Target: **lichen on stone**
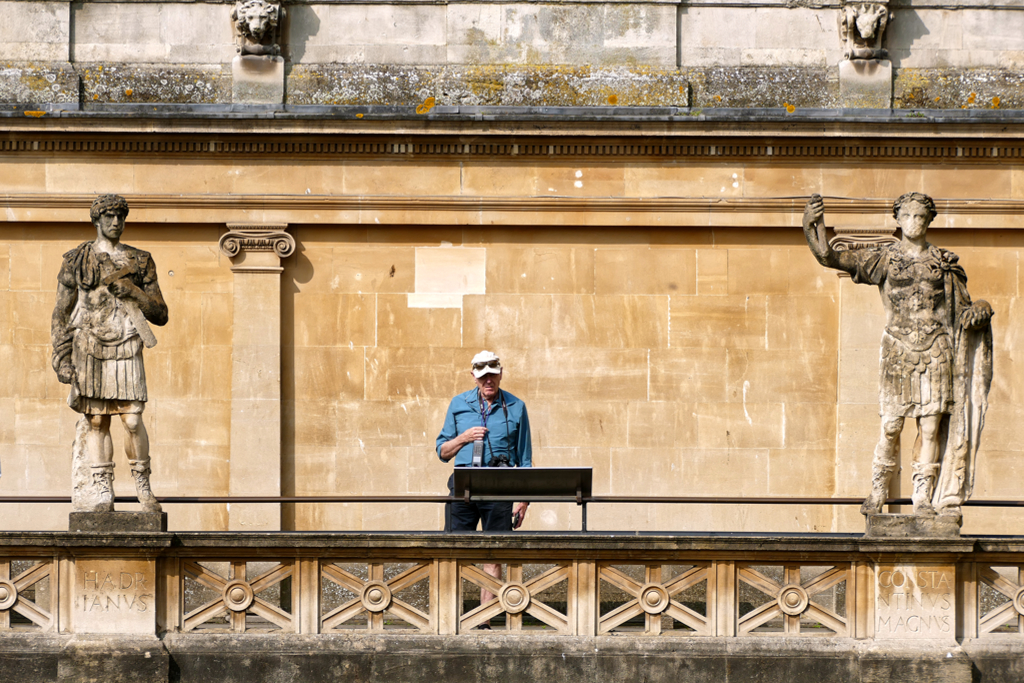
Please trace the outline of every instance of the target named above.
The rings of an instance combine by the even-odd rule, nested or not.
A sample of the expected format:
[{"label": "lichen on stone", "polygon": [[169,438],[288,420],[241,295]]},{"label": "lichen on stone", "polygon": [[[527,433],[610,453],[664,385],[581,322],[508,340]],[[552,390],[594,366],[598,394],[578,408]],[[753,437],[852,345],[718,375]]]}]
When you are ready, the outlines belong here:
[{"label": "lichen on stone", "polygon": [[587,106],[671,106],[684,107],[689,105],[689,83],[677,70],[642,67],[597,68],[586,66],[463,66],[425,67],[382,65],[318,65],[294,65],[287,83],[287,104],[418,106],[431,96],[437,106]]},{"label": "lichen on stone", "polygon": [[225,103],[231,101],[231,77],[230,68],[219,65],[163,65],[108,63],[92,63],[77,66],[82,79],[83,97],[85,103],[162,103],[201,104]]},{"label": "lichen on stone", "polygon": [[718,67],[692,68],[685,72],[693,88],[693,106],[704,108],[722,107],[727,108],[834,108],[839,106],[839,91],[838,70],[830,68],[774,67]]},{"label": "lichen on stone", "polygon": [[951,69],[895,69],[893,108],[899,109],[1024,109],[1024,73],[1007,69],[987,68]]},{"label": "lichen on stone", "polygon": [[79,78],[69,63],[55,62],[30,63],[18,62],[0,62],[0,103],[25,105],[40,104],[70,104],[77,103],[79,99]]}]

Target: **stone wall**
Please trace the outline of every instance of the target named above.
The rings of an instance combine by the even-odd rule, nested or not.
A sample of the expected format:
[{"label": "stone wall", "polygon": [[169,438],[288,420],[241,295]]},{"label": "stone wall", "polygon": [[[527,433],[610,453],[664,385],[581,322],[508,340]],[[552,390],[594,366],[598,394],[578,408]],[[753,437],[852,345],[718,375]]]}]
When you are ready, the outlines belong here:
[{"label": "stone wall", "polygon": [[[0,167],[9,192],[0,241],[2,460],[5,491],[66,496],[74,416],[49,365],[48,324],[61,254],[91,236],[87,206],[97,191],[124,192],[133,204],[126,241],[154,253],[171,318],[147,358],[151,400],[146,413],[154,446],[154,487],[159,495],[228,495],[233,301],[238,295],[229,260],[216,249],[227,222],[286,222],[299,247],[281,274],[282,382],[281,492],[286,495],[441,494],[450,469],[434,456],[434,443],[449,397],[472,386],[467,362],[481,347],[497,351],[507,367],[506,388],[529,402],[538,465],[592,465],[600,495],[863,496],[877,430],[876,369],[882,310],[877,293],[818,267],[798,230],[803,194],[826,193],[829,224],[849,229],[893,226],[887,207],[895,192],[918,187],[942,200],[932,239],[961,255],[973,296],[990,300],[996,311],[996,370],[975,498],[1014,499],[1021,466],[1021,301],[1024,243],[1015,212],[1022,193],[1018,168],[998,160],[946,164],[801,158],[772,161],[668,161],[642,156],[613,161],[581,156],[478,159],[294,155],[172,151],[98,154],[89,161],[54,152],[10,153]],[[591,506],[590,525],[596,529],[855,531],[864,528],[855,507]],[[285,506],[284,529],[436,529],[442,525],[438,506],[340,505]],[[229,512],[224,505],[169,505],[172,529],[226,529]],[[66,511],[58,506],[5,506],[0,511],[4,528],[62,528]],[[964,532],[1004,533],[1020,521],[1012,510],[968,508]],[[537,504],[527,523],[531,529],[578,529],[576,507]],[[118,460],[119,492],[127,495],[125,462]]]},{"label": "stone wall", "polygon": [[[637,0],[629,3],[584,2],[536,3],[288,3],[281,48],[288,65],[284,101],[290,106],[382,104],[415,107],[431,96],[438,104],[540,106],[649,106],[834,108],[841,106],[838,65],[843,58],[838,3],[811,8],[761,0],[718,6],[715,2],[685,5]],[[28,0],[1,0],[0,11],[6,20],[0,30],[0,102],[17,105],[82,106],[115,103],[230,103],[230,64],[235,54],[229,3],[93,2],[74,4]],[[1020,108],[1024,94],[1017,71],[1024,57],[1024,12],[967,2],[934,5],[896,4],[885,41],[893,66],[894,107],[927,109]],[[644,77],[675,85],[650,91]]]}]

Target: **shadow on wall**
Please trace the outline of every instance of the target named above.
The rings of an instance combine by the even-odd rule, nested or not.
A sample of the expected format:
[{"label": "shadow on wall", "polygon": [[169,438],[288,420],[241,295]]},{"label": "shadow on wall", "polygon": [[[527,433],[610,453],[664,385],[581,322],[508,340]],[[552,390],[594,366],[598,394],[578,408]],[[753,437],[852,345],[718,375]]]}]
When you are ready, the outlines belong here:
[{"label": "shadow on wall", "polygon": [[894,67],[900,67],[903,60],[911,55],[914,42],[930,33],[916,10],[898,10],[895,14],[895,18],[889,25],[887,30],[889,34],[886,38],[885,43],[889,53],[890,59]]},{"label": "shadow on wall", "polygon": [[[300,292],[301,286],[310,282],[315,274],[313,264],[305,253],[305,248],[302,240],[297,240],[296,250],[291,258],[292,263],[286,267],[286,272],[292,276],[281,279],[281,388],[282,415],[281,430],[281,496],[296,496],[296,466],[295,461],[296,441],[295,406],[296,391],[295,382],[295,296]],[[295,530],[295,504],[283,504],[282,509],[282,529]],[[293,226],[292,235],[296,233]]]},{"label": "shadow on wall", "polygon": [[309,38],[318,34],[321,26],[321,21],[311,6],[294,4],[288,6],[288,12],[282,33],[285,37],[284,56],[289,65],[299,63],[304,55],[306,44]]}]

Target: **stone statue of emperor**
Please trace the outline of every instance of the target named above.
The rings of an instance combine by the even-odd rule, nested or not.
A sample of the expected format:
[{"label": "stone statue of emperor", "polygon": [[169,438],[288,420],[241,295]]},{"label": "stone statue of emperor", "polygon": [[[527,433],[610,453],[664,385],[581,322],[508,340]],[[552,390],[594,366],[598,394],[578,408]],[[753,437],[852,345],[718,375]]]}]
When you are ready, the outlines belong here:
[{"label": "stone statue of emperor", "polygon": [[140,503],[145,513],[162,511],[150,488],[149,439],[141,416],[148,396],[141,348],[157,343],[148,324],[165,325],[169,314],[158,284],[156,266],[148,253],[119,242],[129,209],[126,199],[117,195],[102,195],[91,204],[90,215],[96,231],[96,241],[86,242],[65,254],[58,278],[56,303],[51,321],[52,365],[61,383],[70,384],[69,407],[81,414],[75,446],[87,461],[90,475],[85,481],[75,481],[74,507],[78,511],[113,512],[113,452],[110,431],[111,415],[119,415],[126,431],[125,448]]},{"label": "stone statue of emperor", "polygon": [[896,451],[906,418],[915,418],[918,428],[912,470],[914,516],[949,516],[961,523],[961,504],[970,496],[973,487],[974,464],[984,420],[992,374],[992,307],[983,300],[972,302],[967,289],[967,277],[955,254],[926,242],[927,229],[937,213],[933,200],[925,194],[913,192],[901,196],[893,203],[893,215],[902,230],[901,241],[886,246],[835,252],[825,238],[823,198],[815,194],[806,204],[803,219],[804,233],[813,255],[822,265],[849,273],[854,282],[878,286],[887,316],[881,343],[879,384],[881,433],[873,458],[871,492],[860,509],[864,515],[880,514],[896,464]]}]

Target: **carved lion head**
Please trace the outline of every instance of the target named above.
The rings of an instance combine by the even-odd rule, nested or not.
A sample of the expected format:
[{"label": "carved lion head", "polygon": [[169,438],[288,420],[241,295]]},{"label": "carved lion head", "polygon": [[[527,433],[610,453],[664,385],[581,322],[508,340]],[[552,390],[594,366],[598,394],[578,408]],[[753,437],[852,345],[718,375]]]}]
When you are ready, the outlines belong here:
[{"label": "carved lion head", "polygon": [[267,33],[277,27],[279,15],[279,5],[262,0],[242,0],[235,5],[232,16],[235,26],[241,36],[255,43],[261,43]]},{"label": "carved lion head", "polygon": [[863,39],[870,40],[874,38],[877,30],[879,29],[882,20],[886,15],[889,9],[884,5],[866,3],[854,6],[855,20],[855,24],[857,32]]}]

